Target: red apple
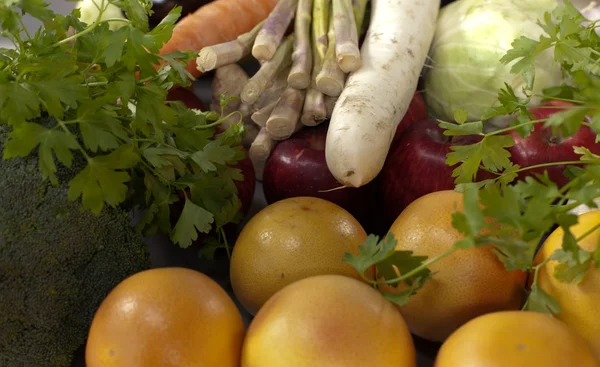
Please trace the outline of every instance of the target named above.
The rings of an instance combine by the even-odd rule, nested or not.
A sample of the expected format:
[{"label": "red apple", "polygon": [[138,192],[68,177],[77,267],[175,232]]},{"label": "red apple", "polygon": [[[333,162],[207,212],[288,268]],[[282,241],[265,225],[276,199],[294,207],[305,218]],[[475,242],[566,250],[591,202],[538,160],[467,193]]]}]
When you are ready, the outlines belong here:
[{"label": "red apple", "polygon": [[180,101],[188,108],[193,109],[197,109],[201,111],[205,111],[204,105],[200,99],[196,96],[194,92],[186,88],[180,87],[174,88],[169,90],[167,97],[167,101]]},{"label": "red apple", "polygon": [[[534,129],[528,137],[524,139],[514,130],[509,132],[516,144],[509,149],[512,156],[510,161],[523,167],[555,162],[579,160],[580,156],[573,151],[573,147],[580,146],[586,147],[595,154],[600,154],[600,144],[595,142],[596,135],[588,126],[581,126],[577,133],[568,137],[561,137],[560,134],[554,136],[552,127],[544,127],[544,122],[534,124]],[[569,179],[563,175],[567,165],[557,165],[522,171],[517,179],[523,179],[528,176],[533,176],[547,171],[550,179],[560,187],[568,183]],[[537,119],[545,119],[558,112],[565,110],[558,108],[540,108],[530,109]],[[542,104],[549,106],[573,106],[569,102],[553,101]]]},{"label": "red apple", "polygon": [[346,188],[325,192],[321,192],[342,186],[329,171],[325,157],[325,146],[328,124],[324,123],[315,127],[305,128],[277,145],[266,162],[263,180],[263,187],[266,200],[270,204],[286,198],[305,196],[319,197],[332,202],[342,207],[351,213],[364,227],[368,227],[367,221],[370,217],[370,205],[373,201],[373,185],[369,184],[360,188]]},{"label": "red apple", "polygon": [[[453,167],[446,165],[446,156],[450,151],[451,145],[472,145],[481,139],[475,135],[450,137],[443,135],[444,129],[438,126],[438,121],[429,119],[412,124],[392,146],[380,175],[380,200],[383,213],[383,220],[388,229],[405,207],[418,198],[432,192],[453,189],[455,185],[452,175]],[[489,175],[481,175],[477,176],[478,180],[489,178]]]},{"label": "red apple", "polygon": [[394,141],[397,140],[404,131],[415,123],[422,121],[428,118],[428,111],[424,100],[421,94],[417,91],[414,95],[406,113],[398,125],[397,128],[394,139]]}]

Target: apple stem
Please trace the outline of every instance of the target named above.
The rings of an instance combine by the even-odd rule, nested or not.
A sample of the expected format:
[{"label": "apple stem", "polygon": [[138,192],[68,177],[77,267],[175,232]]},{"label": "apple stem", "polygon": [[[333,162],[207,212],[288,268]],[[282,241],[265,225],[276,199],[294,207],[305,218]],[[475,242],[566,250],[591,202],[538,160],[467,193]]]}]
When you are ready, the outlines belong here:
[{"label": "apple stem", "polygon": [[251,52],[252,46],[260,30],[264,24],[264,20],[258,24],[250,31],[237,37],[235,40],[215,45],[205,47],[200,50],[196,59],[197,68],[200,72],[204,73],[226,65],[236,63]]}]

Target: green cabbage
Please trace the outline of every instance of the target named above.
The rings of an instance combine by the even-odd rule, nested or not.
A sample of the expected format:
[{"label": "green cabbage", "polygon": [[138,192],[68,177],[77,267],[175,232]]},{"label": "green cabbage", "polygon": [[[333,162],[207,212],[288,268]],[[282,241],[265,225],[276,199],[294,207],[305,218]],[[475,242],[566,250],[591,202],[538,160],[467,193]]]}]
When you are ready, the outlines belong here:
[{"label": "green cabbage", "polygon": [[[458,108],[468,111],[468,120],[479,120],[487,109],[498,104],[498,92],[506,83],[513,87],[516,93],[520,93],[525,83],[524,79],[519,75],[509,73],[512,64],[504,65],[499,61],[511,47],[512,40],[524,36],[537,40],[544,30],[537,24],[538,19],[543,19],[545,13],[553,10],[558,4],[556,0],[459,0],[444,7],[440,13],[435,34],[430,53],[431,68],[425,76],[426,101],[433,114],[440,119],[453,120],[454,111]],[[545,88],[558,85],[561,81],[560,66],[554,63],[552,52],[546,52],[537,58],[534,92],[538,92]]]}]

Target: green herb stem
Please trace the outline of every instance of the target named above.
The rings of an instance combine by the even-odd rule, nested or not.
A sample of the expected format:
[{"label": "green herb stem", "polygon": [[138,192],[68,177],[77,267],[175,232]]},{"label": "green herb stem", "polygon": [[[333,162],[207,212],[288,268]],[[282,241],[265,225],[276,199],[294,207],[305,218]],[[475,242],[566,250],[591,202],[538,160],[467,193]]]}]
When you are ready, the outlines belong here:
[{"label": "green herb stem", "polygon": [[576,242],[578,243],[599,229],[600,229],[600,223],[598,223],[580,236],[576,238]]},{"label": "green herb stem", "polygon": [[54,44],[53,47],[56,47],[69,42],[78,38],[81,36],[91,32],[98,26],[101,24],[115,21],[131,23],[129,20],[118,18],[112,18],[103,20],[94,23],[90,26],[83,30]]},{"label": "green herb stem", "polygon": [[226,234],[222,226],[219,227],[219,232],[221,236],[224,243],[228,258],[231,259],[231,254],[230,247],[228,243]]},{"label": "green herb stem", "polygon": [[[583,102],[578,100],[577,100],[558,97],[543,95],[538,94],[534,94],[533,96],[541,98],[551,99],[554,100],[568,102],[576,104],[579,104]],[[560,108],[566,108],[579,107],[577,106],[545,106],[540,105],[536,107],[543,108],[555,108],[553,107]]]},{"label": "green herb stem", "polygon": [[445,251],[433,257],[429,258],[425,261],[419,266],[404,274],[398,277],[389,280],[377,281],[371,281],[377,284],[385,284],[389,285],[392,284],[396,284],[407,279],[408,279],[422,271],[426,269],[431,265],[453,253],[460,248],[453,246]]},{"label": "green herb stem", "polygon": [[[79,143],[80,142],[76,142],[77,144],[78,149],[86,159],[88,162],[92,159],[90,157],[85,150]],[[68,129],[65,123],[62,121],[58,119],[56,119],[57,122],[65,133],[71,135],[73,135]]]},{"label": "green herb stem", "polygon": [[545,121],[548,119],[539,119],[537,120],[533,120],[516,125],[493,131],[484,135],[485,137],[490,136],[502,134],[516,129],[520,127],[525,126],[536,124],[536,123]]},{"label": "green herb stem", "polygon": [[[544,259],[541,263],[533,267],[534,273],[534,278],[532,282],[532,289],[537,287],[537,285],[539,270],[548,263],[551,259],[549,256],[548,258]],[[529,300],[529,296],[528,298],[524,305],[523,306],[522,310],[527,310],[528,308]]]},{"label": "green herb stem", "polygon": [[514,173],[518,173],[529,170],[540,168],[556,166],[561,165],[571,165],[592,164],[600,164],[600,162],[597,163],[589,161],[584,161],[578,160],[580,161],[569,161],[555,162],[551,162],[540,164],[524,167],[514,171]]}]

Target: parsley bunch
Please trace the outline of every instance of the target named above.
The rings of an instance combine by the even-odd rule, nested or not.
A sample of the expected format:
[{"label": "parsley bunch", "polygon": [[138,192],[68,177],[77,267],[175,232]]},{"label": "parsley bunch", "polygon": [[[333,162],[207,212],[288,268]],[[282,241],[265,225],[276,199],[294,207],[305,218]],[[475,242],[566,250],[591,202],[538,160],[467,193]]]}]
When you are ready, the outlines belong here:
[{"label": "parsley bunch", "polygon": [[[465,236],[446,252],[430,259],[414,256],[411,252],[394,250],[397,241],[390,235],[380,241],[374,235],[367,239],[358,256],[347,254],[344,260],[353,265],[363,276],[369,267],[376,265],[378,280],[364,278],[375,286],[383,283],[397,286],[405,282],[406,290],[398,294],[383,294],[389,299],[401,305],[408,303],[409,296],[417,292],[432,275],[428,269],[429,265],[458,250],[480,246],[493,245],[497,255],[508,270],[533,271],[534,279],[525,309],[548,313],[560,313],[560,308],[554,299],[537,287],[537,272],[543,264],[533,265],[533,258],[541,239],[559,225],[564,231],[562,247],[550,259],[560,262],[554,275],[559,281],[580,283],[592,267],[600,268],[600,247],[593,253],[584,250],[578,244],[585,236],[576,239],[570,229],[578,222],[578,217],[569,211],[582,204],[597,209],[594,199],[600,198],[600,156],[592,154],[586,147],[574,147],[575,152],[580,155],[580,160],[521,167],[512,163],[507,149],[514,145],[513,137],[504,133],[514,129],[524,138],[530,134],[535,124],[542,123],[565,136],[572,136],[583,125],[590,127],[597,135],[596,141],[600,141],[600,37],[596,32],[600,21],[588,21],[569,1],[563,5],[559,6],[537,23],[545,32],[538,40],[521,37],[513,42],[512,47],[500,61],[506,64],[512,63],[511,72],[522,74],[527,83],[520,98],[508,84],[498,94],[499,104],[485,114],[484,119],[506,115],[514,116],[513,122],[506,128],[484,133],[484,121],[466,122],[467,112],[460,110],[455,111],[455,123],[440,121],[446,136],[477,135],[481,138],[476,144],[452,147],[446,161],[449,166],[457,165],[453,172],[458,191],[464,191],[464,210],[453,214],[453,226]],[[536,95],[532,92],[535,79],[534,63],[538,55],[547,50],[553,52],[555,61],[562,66],[564,84],[544,90],[542,95]],[[567,165],[566,174],[571,182],[560,188],[544,174],[516,181],[519,172],[553,165]],[[568,101],[575,105],[554,114],[549,119],[537,119],[530,111],[532,99]],[[477,181],[476,176],[481,169],[495,174],[493,179]],[[600,222],[586,234],[588,235],[600,228]],[[401,276],[390,270],[393,266],[400,270]]]},{"label": "parsley bunch", "polygon": [[[234,181],[243,179],[241,171],[229,167],[244,157],[240,144],[244,131],[242,124],[235,124],[220,133],[216,129],[228,116],[188,109],[180,102],[167,101],[167,93],[171,88],[190,85],[193,78],[183,68],[195,55],[191,52],[178,52],[160,55],[160,49],[171,37],[174,25],[181,13],[181,7],[174,8],[158,26],[149,31],[148,18],[152,13],[149,0],[104,0],[100,3],[98,19],[92,24],[80,22],[78,9],[65,16],[53,12],[43,0],[1,0],[0,5],[0,23],[3,35],[12,41],[15,49],[0,49],[0,124],[8,124],[11,130],[10,137],[4,148],[4,159],[37,154],[43,178],[57,184],[55,174],[58,163],[70,168],[76,159],[86,160],[85,166],[69,183],[68,195],[71,200],[81,200],[84,208],[98,214],[106,206],[132,205],[146,210],[138,226],[144,234],[167,233],[174,243],[186,248],[202,233],[216,232],[222,234],[224,225],[239,219],[240,203]],[[172,229],[170,205],[179,200],[180,191],[186,195],[185,206],[176,224]],[[102,14],[110,3],[122,8],[128,19],[102,19]],[[44,25],[34,34],[29,34],[23,23],[23,14],[28,14],[40,20]],[[116,30],[109,29],[109,22],[125,22],[124,26]],[[229,101],[223,97],[222,107]]]}]

